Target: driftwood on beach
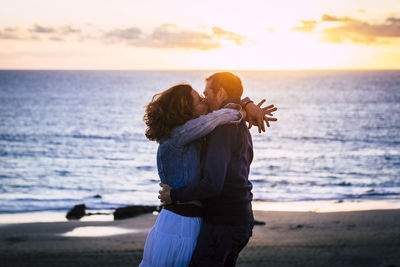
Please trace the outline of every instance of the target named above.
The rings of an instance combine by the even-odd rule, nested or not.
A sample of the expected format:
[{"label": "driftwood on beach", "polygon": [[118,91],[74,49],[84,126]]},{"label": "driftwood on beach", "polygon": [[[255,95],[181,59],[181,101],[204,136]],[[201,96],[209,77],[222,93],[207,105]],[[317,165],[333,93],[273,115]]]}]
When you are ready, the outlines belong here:
[{"label": "driftwood on beach", "polygon": [[132,205],[134,206],[129,206],[118,208],[117,208],[113,214],[114,216],[114,220],[124,219],[134,217],[143,214],[147,213],[151,213],[155,211],[159,211],[161,209],[157,206],[152,206],[136,205]]}]

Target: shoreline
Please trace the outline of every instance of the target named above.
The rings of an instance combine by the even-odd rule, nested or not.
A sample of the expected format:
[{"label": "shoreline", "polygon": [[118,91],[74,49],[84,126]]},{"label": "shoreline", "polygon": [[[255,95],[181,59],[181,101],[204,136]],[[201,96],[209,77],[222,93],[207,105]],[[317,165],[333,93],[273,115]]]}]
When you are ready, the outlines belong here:
[{"label": "shoreline", "polygon": [[[268,212],[272,211],[293,212],[313,212],[318,213],[341,212],[363,211],[374,210],[391,210],[400,209],[400,199],[347,199],[342,200],[320,200],[300,201],[280,202],[252,201],[253,211],[264,211]],[[70,222],[66,217],[67,211],[32,211],[30,212],[0,213],[0,226],[9,224],[45,222]],[[101,211],[111,213],[108,215],[97,215],[85,216],[77,221],[86,222],[92,222],[96,221],[101,222],[106,222],[115,221],[112,212],[115,210],[98,210]]]},{"label": "shoreline", "polygon": [[280,202],[269,202],[259,201],[253,202],[253,210],[264,211],[282,211],[295,212],[293,211],[302,212],[314,212],[319,213],[340,212],[362,211],[375,210],[385,210],[400,209],[400,199],[344,199],[342,200],[318,200],[302,201]]}]

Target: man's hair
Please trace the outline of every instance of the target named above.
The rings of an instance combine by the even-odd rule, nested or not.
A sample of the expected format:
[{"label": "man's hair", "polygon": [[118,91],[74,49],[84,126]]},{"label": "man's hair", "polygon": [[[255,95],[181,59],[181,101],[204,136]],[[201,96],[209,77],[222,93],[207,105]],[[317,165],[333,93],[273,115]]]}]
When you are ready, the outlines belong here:
[{"label": "man's hair", "polygon": [[239,98],[241,97],[243,92],[243,88],[242,83],[239,77],[234,74],[230,72],[219,72],[213,74],[207,78],[206,77],[206,82],[210,82],[210,86],[214,93],[218,93],[217,92],[222,86],[228,95],[229,98]]}]

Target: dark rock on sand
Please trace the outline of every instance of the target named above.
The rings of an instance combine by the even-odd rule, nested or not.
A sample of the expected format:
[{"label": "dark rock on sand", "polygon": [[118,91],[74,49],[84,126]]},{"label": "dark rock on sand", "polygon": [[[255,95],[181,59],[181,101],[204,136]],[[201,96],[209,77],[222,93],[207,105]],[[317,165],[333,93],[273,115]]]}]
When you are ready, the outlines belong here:
[{"label": "dark rock on sand", "polygon": [[254,225],[266,225],[266,223],[262,221],[260,221],[254,220]]},{"label": "dark rock on sand", "polygon": [[79,204],[81,205],[76,205],[67,213],[66,218],[69,220],[78,220],[84,216],[85,215],[85,211],[86,207],[85,204]]},{"label": "dark rock on sand", "polygon": [[290,225],[290,230],[299,230],[303,228],[304,226],[301,224],[297,224],[299,225]]},{"label": "dark rock on sand", "polygon": [[124,219],[137,216],[138,215],[148,213],[152,213],[153,211],[157,211],[159,210],[158,206],[146,206],[138,205],[136,206],[129,206],[118,208],[117,208],[113,214],[114,216],[114,220]]}]

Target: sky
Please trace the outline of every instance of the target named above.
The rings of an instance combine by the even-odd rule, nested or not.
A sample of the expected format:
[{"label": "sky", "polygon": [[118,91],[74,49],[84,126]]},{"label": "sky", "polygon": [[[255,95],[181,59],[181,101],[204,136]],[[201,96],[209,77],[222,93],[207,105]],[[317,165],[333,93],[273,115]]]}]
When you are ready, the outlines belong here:
[{"label": "sky", "polygon": [[292,70],[315,69],[400,69],[400,0],[395,0],[262,0],[185,1],[181,0],[160,1],[152,0],[73,0],[65,1],[43,0],[0,0],[0,69],[91,69],[174,70],[208,69],[239,70]]}]

